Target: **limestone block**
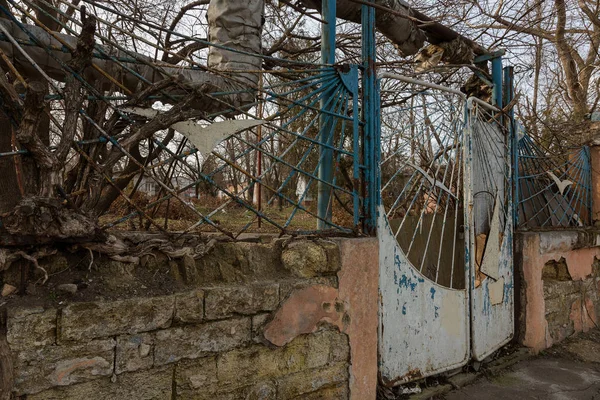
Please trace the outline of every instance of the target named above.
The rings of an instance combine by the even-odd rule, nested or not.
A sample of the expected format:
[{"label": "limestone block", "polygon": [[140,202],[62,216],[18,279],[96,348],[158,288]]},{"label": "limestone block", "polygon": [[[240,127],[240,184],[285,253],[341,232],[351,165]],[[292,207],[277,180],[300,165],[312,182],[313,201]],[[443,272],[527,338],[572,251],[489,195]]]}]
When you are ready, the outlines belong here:
[{"label": "limestone block", "polygon": [[185,397],[193,398],[195,394],[200,391],[207,394],[214,393],[218,385],[216,356],[212,356],[193,360],[186,360],[182,361],[177,364],[175,380],[176,380],[177,390],[178,397],[187,398]]},{"label": "limestone block", "polygon": [[193,290],[195,291],[175,295],[175,308],[174,321],[180,323],[197,323],[202,322],[204,310],[204,292],[200,290]]},{"label": "limestone block", "polygon": [[194,391],[184,391],[181,393],[177,392],[177,399],[180,400],[263,400],[276,400],[276,387],[274,382],[266,381],[240,387],[228,385],[216,388],[212,387],[205,388]]},{"label": "limestone block", "polygon": [[326,330],[322,331],[319,331],[313,334],[306,336],[306,357],[305,368],[317,368],[326,365],[330,362],[332,343],[332,338],[340,333],[332,330]]},{"label": "limestone block", "polygon": [[63,386],[95,379],[104,376],[109,376],[113,374],[115,339],[105,339],[103,340],[93,340],[85,344],[69,345],[53,345],[17,352],[15,359],[15,390],[18,395],[36,393],[54,386]]},{"label": "limestone block", "polygon": [[338,272],[341,268],[341,259],[340,248],[339,244],[335,241],[323,239],[317,239],[316,242],[319,245],[325,250],[327,258],[327,270],[323,272],[331,273]]},{"label": "limestone block", "polygon": [[248,348],[234,350],[222,355],[217,361],[218,377],[221,385],[234,384],[239,384],[239,382],[255,382],[279,377],[308,369],[321,367],[327,363],[329,358],[329,337],[325,335],[304,335],[297,338],[286,346],[275,349],[271,349],[261,345],[254,345]]},{"label": "limestone block", "polygon": [[345,400],[349,399],[349,391],[347,383],[342,383],[332,387],[326,388],[321,390],[300,396],[294,399],[295,400]]},{"label": "limestone block", "polygon": [[141,333],[141,334],[126,336],[121,336],[117,338],[116,351],[116,358],[115,373],[120,374],[124,372],[130,372],[142,369],[147,369],[153,367],[154,343],[153,336],[148,333]]},{"label": "limestone block", "polygon": [[259,283],[241,286],[229,287],[222,287],[207,289],[205,293],[205,317],[208,319],[217,319],[226,318],[236,314],[249,315],[276,309],[279,303],[279,285],[276,283]]},{"label": "limestone block", "polygon": [[553,298],[558,297],[565,296],[578,293],[581,291],[581,281],[574,281],[570,280],[566,281],[561,281],[548,279],[543,281],[543,295],[545,299]]},{"label": "limestone block", "polygon": [[293,399],[323,389],[337,386],[338,384],[342,384],[348,381],[348,365],[345,363],[339,363],[329,367],[302,371],[298,373],[283,377],[278,380],[278,399]]},{"label": "limestone block", "polygon": [[265,313],[263,314],[259,314],[252,317],[252,341],[256,343],[262,343],[262,339],[263,329],[267,322],[271,314],[269,313]]},{"label": "limestone block", "polygon": [[154,352],[154,362],[156,366],[178,361],[185,358],[192,359],[209,355],[216,352],[224,352],[249,342],[251,333],[250,318],[237,318],[221,321],[209,322],[199,325],[193,325],[173,328],[156,332],[154,340],[155,345]]},{"label": "limestone block", "polygon": [[339,267],[339,262],[335,265],[328,265],[327,252],[323,247],[312,241],[304,240],[290,243],[283,251],[281,255],[282,266],[296,276],[301,277],[308,278],[317,276],[327,272],[336,272]]},{"label": "limestone block", "polygon": [[46,309],[39,307],[31,308],[17,307],[8,309],[7,322],[7,341],[12,350],[24,349],[39,346],[44,346],[56,343],[56,333],[57,309]]},{"label": "limestone block", "polygon": [[350,348],[349,339],[347,335],[333,331],[329,331],[331,332],[330,339],[331,341],[330,362],[350,362]]},{"label": "limestone block", "polygon": [[137,400],[161,400],[172,399],[173,366],[138,372],[126,373],[117,376],[113,383],[110,378],[105,378],[65,387],[58,387],[33,395],[27,397],[28,400]]},{"label": "limestone block", "polygon": [[132,334],[170,327],[173,315],[175,302],[173,295],[153,298],[135,298],[111,302],[101,302],[77,303],[69,305],[62,310],[61,321],[58,337],[58,341],[79,341],[125,334]]}]

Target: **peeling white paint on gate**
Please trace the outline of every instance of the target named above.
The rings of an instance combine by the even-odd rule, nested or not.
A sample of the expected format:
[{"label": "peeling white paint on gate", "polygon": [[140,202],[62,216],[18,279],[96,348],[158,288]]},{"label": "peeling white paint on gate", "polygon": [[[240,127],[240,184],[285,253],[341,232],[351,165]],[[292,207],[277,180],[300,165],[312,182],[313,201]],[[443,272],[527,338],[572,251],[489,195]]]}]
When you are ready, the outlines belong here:
[{"label": "peeling white paint on gate", "polygon": [[[513,251],[512,218],[506,224],[500,251],[498,271],[500,276],[498,280],[488,277],[484,279],[479,287],[474,288],[474,274],[471,278],[471,320],[472,354],[475,360],[482,360],[511,340],[514,333],[514,294]],[[509,215],[513,211],[509,208]]]},{"label": "peeling white paint on gate", "polygon": [[468,296],[466,290],[455,290],[438,285],[423,275],[408,261],[390,229],[383,207],[380,206],[378,223],[380,278],[380,318],[379,335],[380,373],[384,382],[389,385],[399,384],[462,366],[469,360]]},{"label": "peeling white paint on gate", "polygon": [[[470,302],[471,346],[473,359],[481,361],[512,339],[514,331],[513,246],[512,202],[510,194],[505,200],[504,193],[507,178],[510,174],[510,164],[504,144],[507,139],[497,125],[475,119],[468,123],[465,138],[469,143],[468,150],[469,154],[466,158],[465,175],[467,201],[469,213],[467,219],[469,226],[469,252],[475,255],[475,236],[481,232],[485,232],[485,225],[489,226],[486,244],[480,271],[486,274],[479,287],[475,287],[476,277],[475,259],[471,258],[469,283],[470,289]],[[495,198],[491,220],[486,218],[490,205],[474,198],[474,194],[491,190],[495,192]],[[480,147],[475,151],[473,144],[474,135],[480,135]],[[481,168],[482,163],[487,163],[487,168]],[[489,173],[484,177],[483,169]]]}]

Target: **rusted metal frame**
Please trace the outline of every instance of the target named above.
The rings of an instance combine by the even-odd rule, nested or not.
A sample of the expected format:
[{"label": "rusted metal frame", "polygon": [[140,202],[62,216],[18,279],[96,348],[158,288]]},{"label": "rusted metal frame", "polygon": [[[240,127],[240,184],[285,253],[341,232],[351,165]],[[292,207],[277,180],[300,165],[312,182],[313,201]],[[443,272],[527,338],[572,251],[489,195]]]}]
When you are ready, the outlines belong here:
[{"label": "rusted metal frame", "polygon": [[[318,215],[313,213],[309,210],[294,201],[281,193],[268,186],[268,185],[263,184],[268,190],[272,191],[279,197],[283,199],[295,207],[320,220],[324,220]],[[255,177],[236,164],[217,154],[218,153],[213,153],[224,162],[237,170],[255,182],[261,181],[260,178]],[[350,231],[350,230],[340,226],[328,221],[327,224],[333,227],[342,231]],[[256,212],[252,207],[247,205],[243,202],[236,198],[236,201],[245,207],[252,211]],[[272,221],[267,217],[263,213],[262,217],[269,222],[275,226],[279,226],[276,222]]]},{"label": "rusted metal frame", "polygon": [[[540,171],[545,171],[548,168],[554,170],[559,170],[564,166],[569,164],[568,160],[562,165],[558,165],[552,158],[547,155],[543,154],[542,150],[528,137],[528,139],[522,140],[523,148],[531,154],[538,154],[531,156],[526,156],[520,155],[520,158],[527,160],[536,165],[532,167]],[[543,201],[538,197],[542,196],[549,186],[543,186],[539,191],[526,198],[517,199],[520,205],[537,198],[541,208],[532,216],[538,218],[538,222],[541,227],[545,226],[550,219],[540,222],[538,217],[544,209],[548,208],[550,203],[545,198]],[[521,176],[520,179],[524,180],[529,183],[534,175],[530,175]],[[549,164],[548,167],[541,165],[539,160],[544,160]],[[556,192],[551,200],[554,200],[558,197]],[[545,176],[545,172],[541,172],[537,175]],[[569,211],[560,204],[564,212]],[[553,214],[551,210],[549,214]]]},{"label": "rusted metal frame", "polygon": [[[415,192],[415,195],[411,201],[410,206],[409,204],[408,209],[412,209],[419,195],[423,189],[425,179],[416,179],[408,193],[411,193],[414,188],[418,184],[419,186]],[[404,224],[405,218],[399,226],[395,234],[396,239],[397,238]],[[434,160],[433,159],[428,167],[429,168],[433,167]],[[404,190],[409,185],[405,185],[405,187],[400,195],[404,194]],[[415,232],[411,241],[411,244],[415,237],[416,232]],[[413,176],[416,176],[418,172],[416,170],[413,174]],[[439,170],[440,166],[439,165],[436,171],[436,175]],[[410,247],[407,252],[407,256],[410,251]],[[451,135],[447,135],[448,140]],[[422,214],[419,218],[422,219]],[[432,188],[435,187],[432,184]],[[432,189],[430,189],[430,194],[431,192]],[[412,243],[411,246],[412,248]]]},{"label": "rusted metal frame", "polygon": [[[223,157],[217,153],[212,153],[226,163],[225,164],[230,166],[247,176],[255,182],[262,183],[261,178],[253,176],[233,162]],[[318,218],[319,217],[308,210],[280,193],[280,189],[277,190],[268,186],[263,183],[266,188],[296,207],[296,209],[300,209],[308,214]],[[267,155],[292,168],[295,167],[280,158],[270,154],[271,153],[263,152]],[[257,145],[240,137],[238,139],[246,144],[253,149],[257,149]],[[236,196],[231,194],[225,189],[219,189],[231,197],[234,197],[234,201],[238,201]],[[279,224],[266,218],[260,212],[260,215],[275,226],[282,228]],[[244,203],[240,203],[245,207],[256,213],[256,210]],[[345,230],[345,228],[332,224],[330,225],[341,230]],[[302,174],[307,172],[302,171],[297,168]],[[268,173],[270,169],[263,172],[264,173]],[[344,190],[341,187],[340,190]]]},{"label": "rusted metal frame", "polygon": [[[259,125],[256,130],[257,132],[257,143],[258,151],[256,155],[257,171],[257,175],[260,176],[262,175],[262,152],[260,148],[260,144],[262,140],[262,125]],[[257,115],[258,119],[263,119],[263,110],[262,93],[264,81],[264,77],[263,74],[260,74],[258,84],[260,90],[257,95],[257,100],[259,103],[257,110]],[[257,200],[257,209],[259,213],[262,212],[262,185],[257,182],[254,190],[258,192],[256,194]],[[262,223],[262,219],[259,215],[258,220],[258,228],[261,228]]]},{"label": "rusted metal frame", "polygon": [[[549,158],[540,152],[541,151],[533,146],[533,142],[529,143],[531,140],[528,136],[524,136],[522,140],[519,141],[519,161],[518,169],[522,165],[528,169],[528,171],[534,170],[535,171],[543,171],[545,168],[539,165],[538,159],[543,159],[549,162],[551,162]],[[516,200],[518,204],[524,204],[530,200],[534,203],[534,200],[537,199],[541,211],[548,206],[537,196],[542,193],[541,191],[525,200],[520,198]],[[517,185],[520,185],[520,181],[524,181],[529,191],[537,190],[539,186],[526,175],[521,176],[520,173]],[[537,223],[541,225],[539,214],[537,212],[534,216],[536,217]],[[532,156],[522,154],[526,152],[532,154],[536,153],[536,155],[530,155]],[[524,159],[524,163],[521,163],[520,159]],[[525,217],[525,208],[523,208],[524,215]],[[552,166],[553,169],[558,167]],[[526,223],[530,221],[522,221]]]},{"label": "rusted metal frame", "polygon": [[[460,176],[461,178],[460,170],[462,158],[462,152],[458,152],[458,157],[453,166],[452,169],[449,181],[450,188],[452,188],[452,184],[454,180],[455,169],[457,173],[457,183],[456,187],[460,188]],[[456,246],[456,231],[458,223],[457,215],[455,215],[454,232],[452,264],[450,270],[451,271],[450,286],[452,288],[453,275],[454,271],[454,250]],[[448,203],[444,209],[444,213],[442,221],[441,235],[440,237],[443,241],[444,236],[448,213],[450,207]],[[436,271],[435,282],[438,283],[439,278],[439,274],[443,245],[440,243],[438,255],[438,259]],[[462,135],[456,135],[455,142],[457,147],[460,141],[462,141]],[[444,193],[437,197],[436,208],[439,207],[440,201]],[[428,247],[434,223],[432,221],[427,246]],[[450,202],[451,198],[450,194],[446,193],[447,197],[445,201]],[[423,258],[420,269],[422,270],[425,258]],[[447,171],[445,171],[443,180],[445,181]],[[457,204],[455,204],[455,210],[458,210]],[[425,253],[427,251],[426,247]]]},{"label": "rusted metal frame", "polygon": [[[458,129],[456,129],[454,135],[450,134],[446,135],[445,141],[451,141],[455,142],[461,136]],[[406,251],[406,256],[408,257],[412,249],[418,231],[415,229],[412,236],[410,245]],[[427,251],[429,244],[435,220],[437,213],[434,213],[426,245],[425,252]],[[436,188],[436,184],[430,184],[429,190],[426,194],[426,198],[428,199],[432,198],[433,192]],[[418,224],[423,224],[425,213],[428,207],[423,207],[420,214]],[[434,174],[434,180],[437,180],[437,176],[440,171],[442,164],[439,162]],[[436,207],[438,206],[441,199],[442,194],[440,190],[440,194],[437,196]],[[425,259],[424,257],[418,270],[422,273]],[[418,190],[415,195],[413,202],[421,192],[421,190]],[[446,169],[442,181],[443,184],[448,169]],[[432,160],[429,168],[433,167],[434,160]],[[442,144],[445,148],[448,144],[447,142]],[[421,186],[423,186],[422,182]],[[450,197],[449,192],[448,195]]]},{"label": "rusted metal frame", "polygon": [[[267,121],[267,125],[276,128],[282,129],[274,125],[270,122],[289,112],[293,107],[300,106],[307,107],[302,102],[317,93],[323,92],[325,89],[320,87],[296,101],[289,100],[287,96],[304,90],[311,87],[320,85],[327,86],[333,85],[338,77],[338,73],[332,69],[329,71],[295,81],[290,81],[283,84],[271,85],[271,89],[276,87],[285,86],[296,83],[312,82],[283,93],[269,92],[263,88],[261,92],[270,95],[262,101],[264,103],[276,100],[281,100],[288,103],[285,110],[278,112],[263,119]],[[208,114],[206,117],[209,119],[220,116],[225,113],[234,112],[254,118],[255,116],[249,113],[248,110],[261,104],[258,100],[244,105],[243,107],[236,107],[220,99],[220,96],[244,92],[246,91],[232,91],[228,92],[220,92],[206,93],[205,96],[222,104],[231,108],[219,113]],[[314,102],[312,102],[310,108],[318,112],[319,108],[313,106]]]},{"label": "rusted metal frame", "polygon": [[[562,223],[563,219],[568,212],[572,212],[575,213],[575,206],[579,201],[579,196],[582,191],[578,191],[577,195],[575,197],[575,190],[570,197],[566,206],[568,208],[561,207],[563,210],[563,214],[558,222],[559,226]],[[580,181],[582,176],[582,168],[584,164],[584,160],[580,158],[576,164],[577,175],[571,178],[574,180],[573,184],[574,184]],[[556,191],[548,203],[549,205],[552,200],[556,200],[558,198],[568,199],[568,194],[571,193],[572,185],[562,194]],[[542,226],[545,226],[548,222],[552,220],[552,214],[543,222]],[[568,217],[568,222],[572,222],[572,217]],[[552,184],[546,188],[551,187],[554,183],[550,183]],[[571,164],[567,161],[566,165]]]},{"label": "rusted metal frame", "polygon": [[[342,153],[336,150],[335,164],[346,182],[348,188],[352,190],[352,193],[351,197],[353,205],[351,210],[345,203],[344,204],[335,189],[331,191],[335,199],[338,203],[346,212],[354,217],[354,226],[357,227],[360,219],[360,210],[357,215],[354,210],[354,205],[358,197],[359,186],[353,177],[355,173],[352,173],[352,177],[349,176],[348,172],[341,163]],[[345,136],[347,120],[341,120],[340,134],[338,149],[343,149],[347,138],[349,137]],[[358,87],[354,95],[350,92],[345,93],[345,97],[340,104],[344,106],[343,114],[348,113],[348,107],[349,99],[352,95],[353,98],[357,97]],[[352,158],[352,169],[358,168],[358,162],[356,162],[356,156],[357,152],[353,150],[354,154]],[[334,177],[332,183],[335,187],[337,184],[337,177],[334,169]],[[353,116],[355,116],[358,112],[358,108],[353,108]],[[354,138],[354,131],[350,137],[353,141]],[[358,118],[354,118],[353,124],[354,126],[354,121],[358,121]],[[336,119],[336,126],[339,121]],[[358,79],[358,74],[355,78]],[[354,103],[353,101],[352,106],[353,107]]]},{"label": "rusted metal frame", "polygon": [[[488,275],[489,271],[484,271],[486,257],[490,257],[488,254],[487,243],[481,270],[487,277],[477,288],[475,284],[475,239],[475,233],[474,220],[467,219],[465,226],[469,229],[467,250],[470,255],[470,302],[471,340],[472,344],[471,358],[480,361],[511,340],[514,334],[513,323],[514,290],[513,285],[514,267],[512,258],[513,238],[513,230],[511,210],[513,205],[510,184],[512,175],[511,170],[510,138],[504,125],[496,120],[492,123],[487,121],[486,115],[496,111],[491,107],[480,104],[470,110],[467,130],[470,144],[474,142],[473,128],[475,120],[494,125],[497,132],[503,139],[503,145],[491,149],[492,153],[497,152],[497,156],[503,158],[501,164],[496,164],[503,169],[501,181],[492,180],[491,185],[499,189],[501,184],[504,189],[504,198],[497,198],[496,207],[500,205],[505,206],[498,213],[492,212],[493,221],[490,221],[490,229],[494,229],[494,223],[498,223],[498,218],[503,219],[504,225],[497,224],[496,230],[488,232],[487,240],[495,245],[494,236],[497,241],[500,234],[505,233],[503,240],[495,255],[497,259],[497,277]],[[469,208],[465,215],[466,219],[474,204],[474,187],[473,172],[477,166],[473,162],[473,146],[469,144],[469,164],[464,167],[470,184],[466,186],[466,201],[465,209]],[[499,303],[493,303],[491,285],[502,284],[501,299]],[[480,137],[479,141],[489,142],[489,138]],[[485,150],[480,142],[479,153]]]},{"label": "rusted metal frame", "polygon": [[[173,157],[177,158],[181,158],[195,153],[198,151],[195,149],[190,149],[182,154],[173,156]],[[307,110],[302,110],[299,114],[295,116],[292,120],[287,122],[286,125],[290,124],[302,115]],[[294,135],[298,138],[308,139],[302,134],[299,134],[295,132],[287,131],[283,131]],[[157,167],[167,162],[170,162],[171,158],[170,158],[153,165],[151,168]],[[303,88],[306,88],[317,85],[324,78],[320,78],[317,82],[312,83],[308,85],[303,86]],[[302,89],[295,89],[292,91],[280,94],[283,96],[297,91]],[[213,175],[221,171],[223,169],[217,169],[209,174],[209,176]],[[255,144],[259,146],[264,143],[268,138],[268,137]],[[236,157],[240,158],[246,155],[247,150]],[[102,141],[106,141],[105,137],[100,137],[99,140]],[[308,97],[318,92],[316,91],[306,96]],[[273,119],[274,117],[273,115],[267,119]],[[334,82],[330,82],[330,84],[334,85]],[[245,113],[249,116],[253,117],[252,115]],[[312,102],[315,103],[318,99]],[[281,115],[279,112],[277,115]],[[304,79],[301,81],[305,81]]]},{"label": "rusted metal frame", "polygon": [[[174,167],[175,163],[179,158],[180,162],[182,160],[178,157],[170,157],[170,161],[165,176],[165,181],[172,182],[173,175],[175,171]],[[176,152],[176,154],[181,154],[184,147],[188,140],[184,137],[184,138],[180,143]],[[152,216],[155,216],[159,208],[158,205],[152,210]],[[162,188],[158,191],[157,198],[162,194],[163,190]],[[168,211],[165,214],[165,225],[168,218]],[[140,181],[146,171],[142,171],[140,175]],[[156,168],[152,168],[153,171]],[[164,229],[167,229],[166,225]],[[173,128],[168,128],[171,129]]]},{"label": "rusted metal frame", "polygon": [[[505,190],[506,199],[502,199],[504,219],[504,226],[510,221],[507,219],[512,217],[507,214],[512,203],[511,196],[511,179],[510,140],[506,127],[495,118],[491,119],[492,123],[488,117],[493,112],[497,113],[497,108],[490,105],[478,99],[479,103],[475,102],[478,107],[471,106],[471,119],[475,119],[481,122],[485,122],[489,124],[495,124],[504,138],[504,143],[501,147],[495,144],[489,137],[485,138],[478,138],[475,142],[478,149],[481,153],[486,152],[483,143],[492,143],[493,149],[504,156],[501,166],[497,160],[495,165],[504,170]],[[489,176],[493,174],[491,163],[486,163],[485,167]]]},{"label": "rusted metal frame", "polygon": [[[278,189],[279,192],[286,186],[296,172],[304,174],[312,180],[317,180],[317,182],[329,185],[338,190],[346,191],[345,189],[337,186],[332,182],[324,182],[318,174],[319,167],[315,173],[314,171],[312,174],[307,171],[300,169],[301,166],[308,157],[314,145],[321,147],[323,131],[319,131],[318,137],[321,137],[310,141],[309,149],[305,151],[303,156],[295,167],[282,159],[296,144],[305,139],[304,135],[301,137],[296,137],[290,146],[279,156],[272,155],[268,152],[264,152],[277,161],[291,168],[292,170],[288,176],[283,182]],[[342,98],[338,95],[345,92],[344,88],[340,85],[328,100],[326,106],[334,110],[338,103],[339,103],[340,110],[343,103]],[[330,115],[325,116],[319,115],[314,118],[305,128],[303,133],[307,132],[318,119],[320,123],[324,121],[333,128],[332,123],[337,119]],[[332,153],[338,149],[331,142],[332,149]],[[318,160],[323,160],[324,156],[321,154]],[[317,165],[321,166],[321,161]]]}]

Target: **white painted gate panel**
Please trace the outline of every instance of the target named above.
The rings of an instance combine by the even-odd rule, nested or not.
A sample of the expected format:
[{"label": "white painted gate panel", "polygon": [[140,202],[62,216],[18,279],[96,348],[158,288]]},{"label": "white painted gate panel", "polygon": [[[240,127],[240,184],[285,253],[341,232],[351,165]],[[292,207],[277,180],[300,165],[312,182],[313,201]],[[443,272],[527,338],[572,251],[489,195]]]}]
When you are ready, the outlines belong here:
[{"label": "white painted gate panel", "polygon": [[488,108],[476,102],[469,111],[469,120],[466,128],[469,154],[466,158],[465,179],[468,183],[467,195],[469,214],[468,221],[469,227],[470,279],[471,326],[472,356],[475,360],[482,360],[511,340],[514,332],[514,300],[512,199],[510,193],[510,159],[507,133],[498,124],[488,122],[493,120]]},{"label": "white painted gate panel", "polygon": [[460,367],[471,359],[482,360],[510,340],[513,335],[513,262],[509,143],[505,129],[495,122],[489,106],[476,99],[467,101],[459,92],[437,86],[423,90],[426,84],[409,78],[387,75],[408,85],[400,87],[408,92],[402,108],[382,110],[381,157],[382,204],[379,209],[378,221],[380,284],[379,368],[383,384],[393,386]]},{"label": "white painted gate panel", "polygon": [[380,362],[380,373],[385,385],[396,385],[462,366],[469,360],[468,303],[466,290],[450,289],[437,284],[420,273],[406,258],[391,230],[384,209],[380,208],[378,223],[380,266],[381,319],[379,336]]},{"label": "white painted gate panel", "polygon": [[473,287],[471,294],[471,315],[472,355],[475,360],[481,361],[511,340],[514,332],[513,253],[512,235],[507,232],[501,245],[499,263],[499,280],[485,279],[478,288]]},{"label": "white painted gate panel", "polygon": [[[386,385],[396,385],[463,366],[470,358],[468,277],[465,253],[467,235],[463,230],[465,216],[463,190],[463,135],[465,97],[459,92],[439,89],[425,91],[420,82],[410,79],[402,81],[409,84],[396,89],[400,98],[406,90],[406,100],[397,108],[382,110],[381,156],[382,200],[378,217],[378,233],[380,248],[380,324],[379,339],[380,375]],[[392,76],[401,81],[405,78]]]}]

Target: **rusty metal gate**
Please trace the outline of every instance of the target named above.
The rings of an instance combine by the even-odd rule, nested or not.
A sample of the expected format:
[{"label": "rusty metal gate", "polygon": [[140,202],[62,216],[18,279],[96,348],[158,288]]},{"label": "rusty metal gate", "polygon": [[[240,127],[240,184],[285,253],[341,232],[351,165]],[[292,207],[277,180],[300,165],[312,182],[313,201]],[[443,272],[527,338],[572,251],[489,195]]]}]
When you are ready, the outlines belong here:
[{"label": "rusty metal gate", "polygon": [[513,334],[513,260],[512,256],[511,139],[498,108],[476,98],[468,98],[459,91],[392,74],[382,74],[382,90],[398,92],[394,106],[381,110],[381,202],[378,219],[378,234],[380,245],[380,338],[379,342],[380,374],[384,384],[392,386],[463,366],[471,359],[482,360],[510,340]]}]

